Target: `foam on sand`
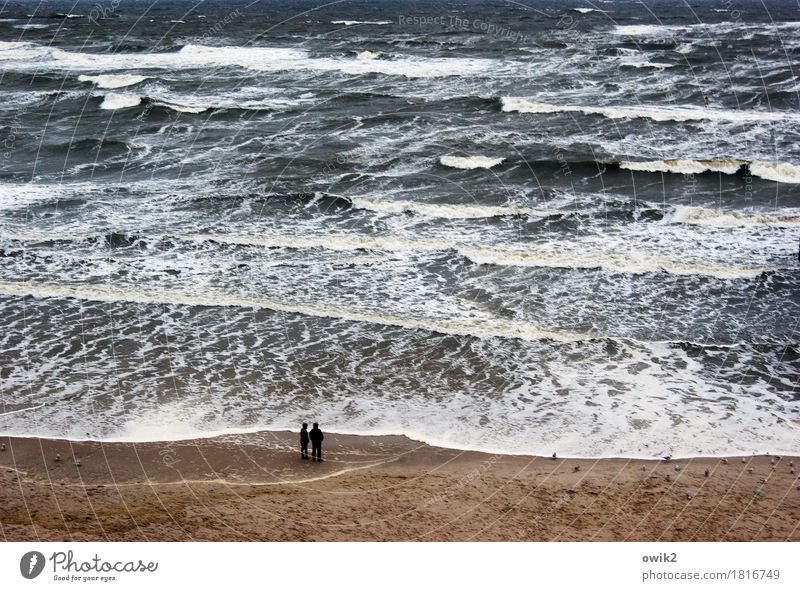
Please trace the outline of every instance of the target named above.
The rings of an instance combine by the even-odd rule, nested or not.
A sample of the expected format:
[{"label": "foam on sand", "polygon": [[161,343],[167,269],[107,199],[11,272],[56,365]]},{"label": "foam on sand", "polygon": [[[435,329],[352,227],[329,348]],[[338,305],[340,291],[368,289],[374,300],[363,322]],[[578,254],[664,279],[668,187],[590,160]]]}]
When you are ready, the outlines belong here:
[{"label": "foam on sand", "polygon": [[463,157],[448,155],[440,157],[440,163],[445,166],[467,170],[479,168],[484,168],[489,169],[503,162],[504,158],[496,158],[481,156],[473,156]]}]

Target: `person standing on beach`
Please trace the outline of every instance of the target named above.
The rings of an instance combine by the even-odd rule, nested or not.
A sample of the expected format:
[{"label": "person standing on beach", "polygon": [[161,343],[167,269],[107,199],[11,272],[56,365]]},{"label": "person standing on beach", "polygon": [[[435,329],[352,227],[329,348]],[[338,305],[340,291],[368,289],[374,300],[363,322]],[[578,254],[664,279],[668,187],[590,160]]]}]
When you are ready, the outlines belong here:
[{"label": "person standing on beach", "polygon": [[324,437],[323,432],[319,428],[318,423],[314,423],[309,435],[312,445],[312,461],[323,461],[321,449]]},{"label": "person standing on beach", "polygon": [[309,437],[307,429],[307,423],[303,423],[300,433],[300,443],[301,459],[308,459],[308,449]]}]

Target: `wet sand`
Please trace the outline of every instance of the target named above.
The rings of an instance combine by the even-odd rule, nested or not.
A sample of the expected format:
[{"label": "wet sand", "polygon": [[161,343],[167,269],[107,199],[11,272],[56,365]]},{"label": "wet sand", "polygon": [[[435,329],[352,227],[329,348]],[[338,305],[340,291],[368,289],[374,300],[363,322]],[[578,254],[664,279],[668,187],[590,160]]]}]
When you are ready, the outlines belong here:
[{"label": "wet sand", "polygon": [[253,434],[164,443],[105,443],[0,437],[7,447],[0,455],[0,536],[6,540],[217,540],[392,540],[643,541],[800,540],[800,487],[798,458],[758,456],[739,457],[652,461],[620,459],[582,460],[484,454],[433,447],[399,436],[371,437],[326,434],[324,463],[300,460],[295,433],[263,432]]}]

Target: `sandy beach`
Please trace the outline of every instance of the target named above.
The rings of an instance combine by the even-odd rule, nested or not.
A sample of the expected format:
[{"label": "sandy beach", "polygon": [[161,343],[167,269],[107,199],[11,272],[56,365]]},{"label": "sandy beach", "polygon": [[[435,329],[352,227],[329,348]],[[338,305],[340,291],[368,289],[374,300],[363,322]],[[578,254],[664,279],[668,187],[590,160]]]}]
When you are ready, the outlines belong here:
[{"label": "sandy beach", "polygon": [[767,541],[800,540],[800,481],[794,473],[798,458],[765,456],[685,459],[668,461],[617,459],[587,460],[497,455],[432,447],[400,436],[370,437],[326,434],[324,464],[301,460],[295,447],[296,433],[262,432],[253,434],[163,443],[104,443],[25,438],[0,438],[7,448],[0,452],[0,533],[4,540],[78,541],[99,540],[231,540],[303,541],[326,540],[466,541],[471,540],[602,541]]}]

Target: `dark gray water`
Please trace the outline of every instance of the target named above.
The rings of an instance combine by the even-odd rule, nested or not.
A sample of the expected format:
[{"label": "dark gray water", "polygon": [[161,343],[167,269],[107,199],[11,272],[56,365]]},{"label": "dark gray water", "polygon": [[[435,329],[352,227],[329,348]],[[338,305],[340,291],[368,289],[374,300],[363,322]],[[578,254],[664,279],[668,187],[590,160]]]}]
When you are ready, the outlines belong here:
[{"label": "dark gray water", "polygon": [[155,440],[280,426],[314,418],[336,431],[407,434],[444,445],[521,453],[557,450],[566,455],[645,455],[798,450],[800,171],[800,9],[790,2],[635,3],[616,1],[573,3],[446,2],[394,3],[155,2],[10,2],[0,10],[0,363],[0,433]]}]

